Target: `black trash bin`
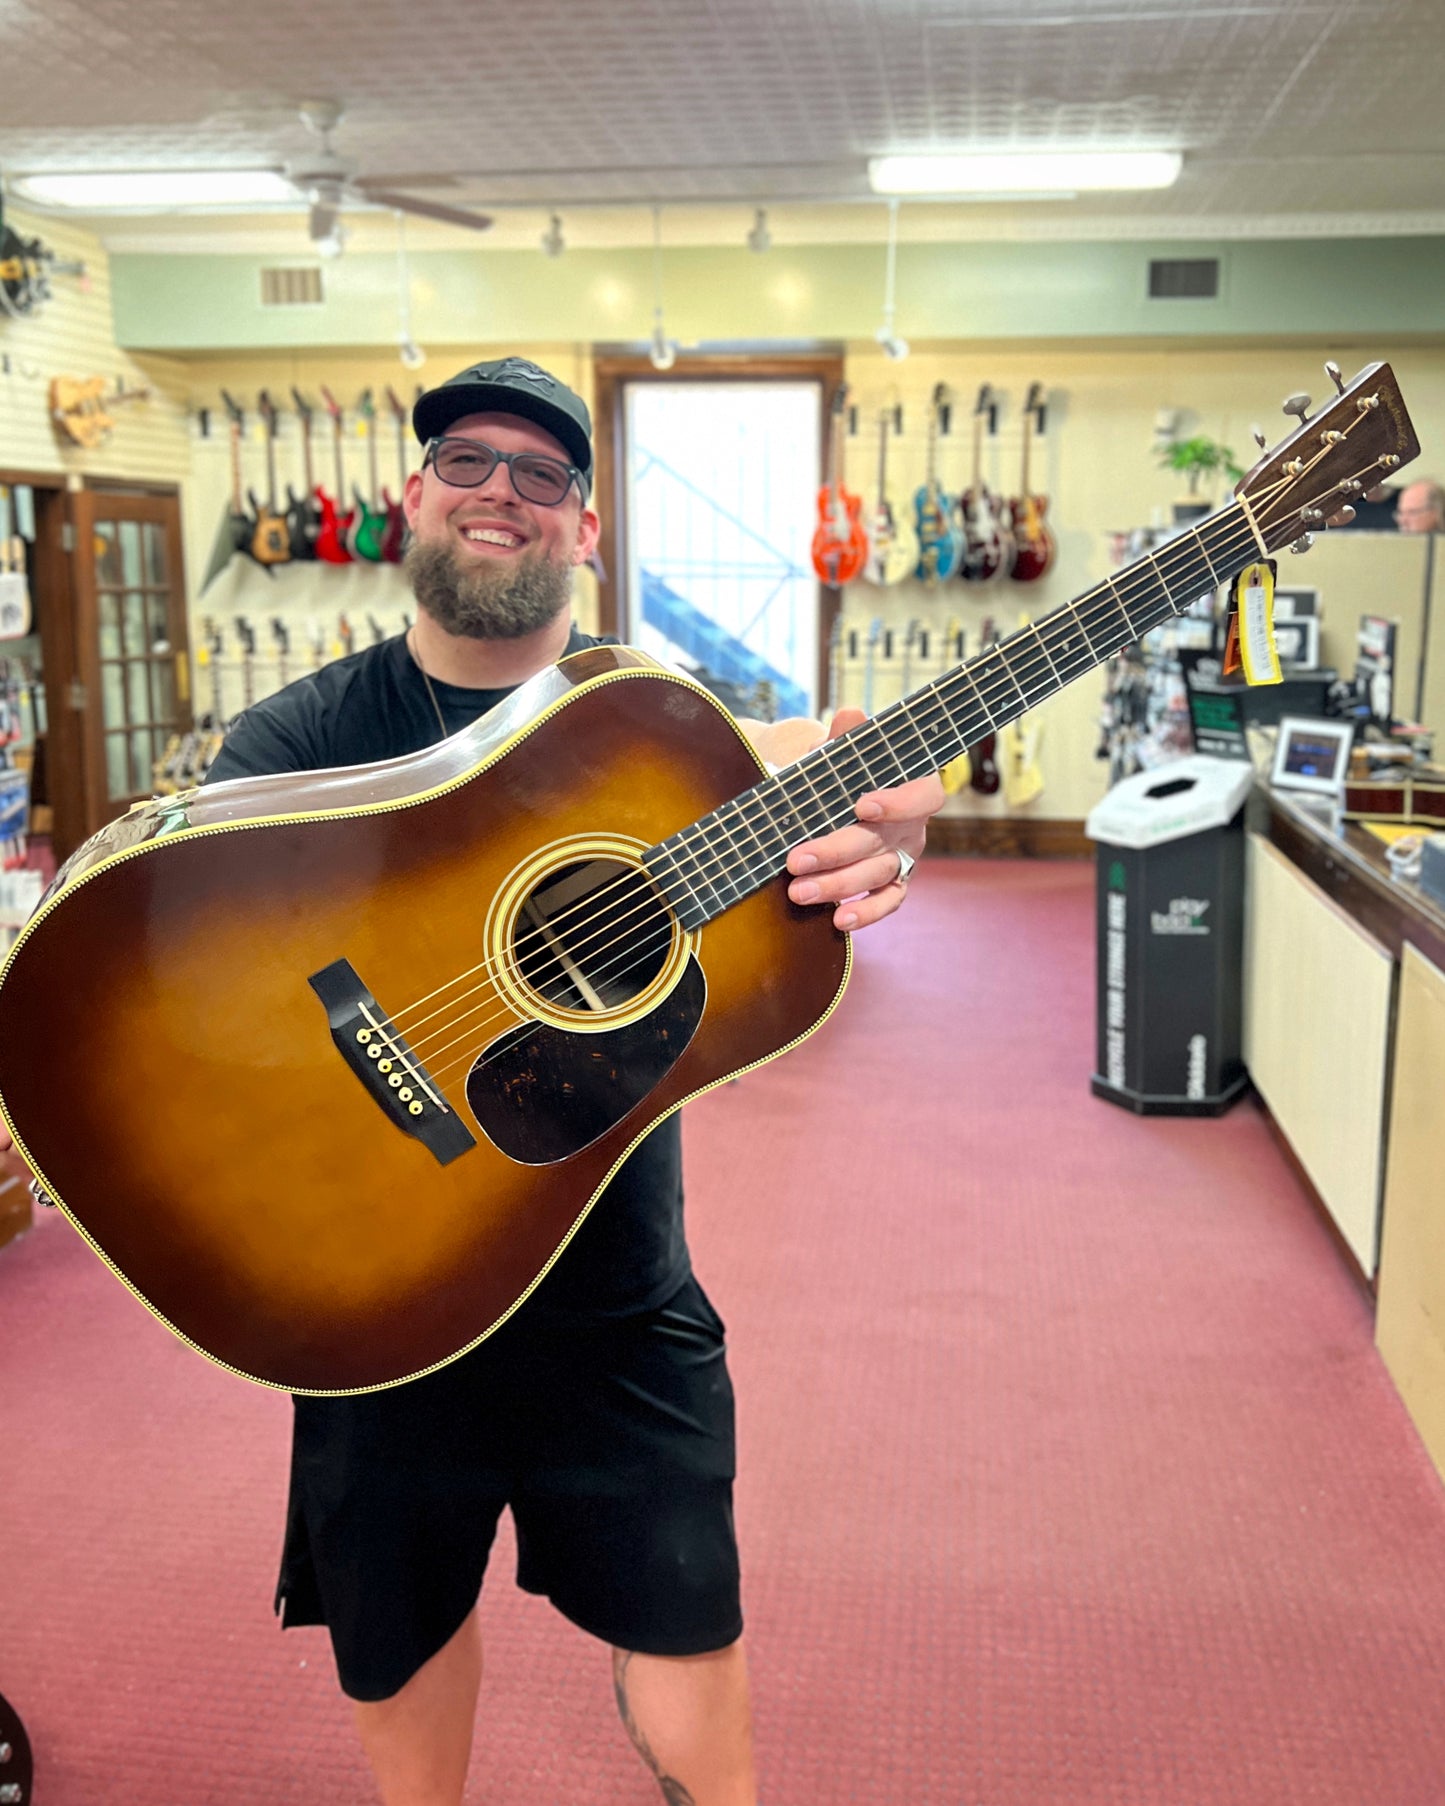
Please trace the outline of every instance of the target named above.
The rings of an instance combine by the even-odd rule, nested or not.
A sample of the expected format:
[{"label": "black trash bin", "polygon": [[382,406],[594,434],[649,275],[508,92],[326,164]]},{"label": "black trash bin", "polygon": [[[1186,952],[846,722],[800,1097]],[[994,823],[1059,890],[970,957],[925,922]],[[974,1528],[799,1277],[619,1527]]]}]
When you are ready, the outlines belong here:
[{"label": "black trash bin", "polygon": [[1087,832],[1096,843],[1097,947],[1097,1040],[1093,1093],[1141,1114],[1215,1115],[1227,1109],[1248,1083],[1241,1052],[1244,879],[1244,804],[1254,777],[1250,764],[1199,755],[1141,773],[1116,785],[1088,817]]}]

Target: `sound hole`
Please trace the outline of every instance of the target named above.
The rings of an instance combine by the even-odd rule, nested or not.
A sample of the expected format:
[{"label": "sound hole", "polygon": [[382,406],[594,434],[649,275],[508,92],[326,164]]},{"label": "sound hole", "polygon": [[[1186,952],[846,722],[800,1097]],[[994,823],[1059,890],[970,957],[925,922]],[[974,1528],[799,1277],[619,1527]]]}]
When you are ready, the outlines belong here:
[{"label": "sound hole", "polygon": [[667,961],[672,941],[672,917],[644,871],[614,859],[600,858],[561,867],[528,895],[513,927],[513,951],[517,969],[530,989],[554,1008],[601,1013],[624,1007],[655,980]]}]

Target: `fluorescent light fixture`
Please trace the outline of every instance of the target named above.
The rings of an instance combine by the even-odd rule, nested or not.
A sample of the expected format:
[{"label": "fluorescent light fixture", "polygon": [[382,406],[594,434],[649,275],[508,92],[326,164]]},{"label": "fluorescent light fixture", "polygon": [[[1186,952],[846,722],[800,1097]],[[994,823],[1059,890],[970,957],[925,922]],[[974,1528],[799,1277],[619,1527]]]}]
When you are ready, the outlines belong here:
[{"label": "fluorescent light fixture", "polygon": [[298,201],[295,187],[277,172],[266,170],[221,169],[205,171],[102,171],[63,173],[36,173],[12,178],[15,195],[40,205],[86,210],[107,210],[256,205]]},{"label": "fluorescent light fixture", "polygon": [[892,156],[869,159],[869,180],[875,192],[887,194],[1057,197],[1082,191],[1163,188],[1175,183],[1183,163],[1180,154],[1171,152],[1061,152]]}]

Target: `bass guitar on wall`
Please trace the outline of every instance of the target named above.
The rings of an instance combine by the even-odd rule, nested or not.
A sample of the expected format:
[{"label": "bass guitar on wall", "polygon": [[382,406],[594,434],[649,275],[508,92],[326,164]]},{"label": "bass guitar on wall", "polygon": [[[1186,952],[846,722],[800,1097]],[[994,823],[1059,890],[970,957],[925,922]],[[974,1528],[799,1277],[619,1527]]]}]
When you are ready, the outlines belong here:
[{"label": "bass guitar on wall", "polygon": [[856,579],[868,555],[868,538],[861,523],[862,499],[845,489],[842,482],[842,436],[848,389],[845,383],[836,390],[831,411],[830,446],[827,479],[817,497],[818,521],[811,547],[812,564],[820,581],[835,588]]},{"label": "bass guitar on wall", "polygon": [[534,1292],[635,1146],[675,1110],[797,1045],[836,1010],[852,966],[851,938],[788,899],[787,853],[800,841],[852,823],[860,794],[935,770],[1192,605],[1195,599],[1339,513],[1343,501],[1394,475],[1420,448],[1389,366],[1373,364],[1258,461],[1227,505],[1061,607],[774,773],[761,764],[731,714],[704,687],[626,647],[597,646],[542,670],[464,732],[382,765],[237,779],[141,806],[108,825],[66,861],[0,969],[0,1113],[37,1185],[163,1322],[230,1371],[291,1391],[376,1390],[431,1370],[487,1338]]},{"label": "bass guitar on wall", "polygon": [[1047,496],[1033,493],[1030,486],[1030,453],[1035,424],[1043,421],[1044,402],[1042,384],[1034,383],[1030,387],[1024,409],[1022,469],[1020,494],[1011,500],[1010,513],[1014,552],[1008,575],[1016,582],[1034,581],[1044,576],[1054,563],[1056,543],[1045,519],[1048,506]]}]

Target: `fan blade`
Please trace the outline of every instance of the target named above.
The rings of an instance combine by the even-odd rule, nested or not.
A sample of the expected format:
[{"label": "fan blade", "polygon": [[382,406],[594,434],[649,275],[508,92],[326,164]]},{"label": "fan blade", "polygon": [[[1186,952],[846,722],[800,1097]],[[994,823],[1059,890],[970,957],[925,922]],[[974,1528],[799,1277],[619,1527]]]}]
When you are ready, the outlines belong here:
[{"label": "fan blade", "polygon": [[368,203],[462,227],[480,231],[489,229],[494,223],[491,216],[420,200],[388,190],[356,184],[357,190]]}]

